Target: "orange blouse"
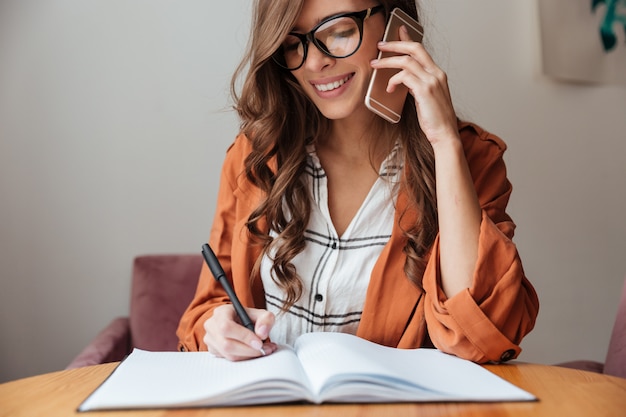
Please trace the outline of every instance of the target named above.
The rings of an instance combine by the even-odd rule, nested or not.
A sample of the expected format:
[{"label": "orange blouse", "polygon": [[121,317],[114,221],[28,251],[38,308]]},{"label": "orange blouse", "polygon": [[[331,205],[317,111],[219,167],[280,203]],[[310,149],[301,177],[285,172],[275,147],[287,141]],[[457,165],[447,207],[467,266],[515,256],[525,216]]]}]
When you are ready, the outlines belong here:
[{"label": "orange blouse", "polygon": [[[383,345],[401,348],[417,348],[431,343],[438,349],[476,362],[505,361],[519,356],[521,339],[532,330],[538,313],[539,304],[536,292],[525,276],[520,258],[512,240],[515,225],[505,211],[512,188],[506,176],[506,169],[502,156],[507,147],[502,140],[471,123],[459,122],[459,129],[466,156],[482,209],[478,257],[471,287],[448,299],[441,288],[439,268],[439,242],[435,240],[423,278],[423,291],[411,283],[403,271],[405,259],[403,248],[406,242],[401,226],[415,220],[417,214],[409,208],[406,193],[399,191],[394,227],[390,240],[384,248],[372,272],[357,335]],[[264,292],[260,277],[250,282],[251,269],[260,253],[260,247],[251,242],[245,223],[261,199],[261,192],[246,180],[244,173],[244,161],[252,147],[246,136],[240,135],[228,150],[222,171],[217,207],[209,241],[243,305],[248,307],[265,308]],[[181,318],[177,332],[180,350],[206,350],[203,325],[216,307],[229,302],[227,295],[213,278],[207,266],[203,265],[195,297]]]}]

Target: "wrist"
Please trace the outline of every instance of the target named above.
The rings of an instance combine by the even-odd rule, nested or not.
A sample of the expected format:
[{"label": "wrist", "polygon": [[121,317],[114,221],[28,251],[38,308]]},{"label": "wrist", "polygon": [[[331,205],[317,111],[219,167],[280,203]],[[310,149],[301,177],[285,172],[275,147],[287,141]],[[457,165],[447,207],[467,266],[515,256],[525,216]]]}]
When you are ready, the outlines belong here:
[{"label": "wrist", "polygon": [[457,134],[452,134],[446,137],[433,142],[431,142],[435,156],[435,158],[446,155],[464,155],[464,151],[460,137],[457,132]]}]

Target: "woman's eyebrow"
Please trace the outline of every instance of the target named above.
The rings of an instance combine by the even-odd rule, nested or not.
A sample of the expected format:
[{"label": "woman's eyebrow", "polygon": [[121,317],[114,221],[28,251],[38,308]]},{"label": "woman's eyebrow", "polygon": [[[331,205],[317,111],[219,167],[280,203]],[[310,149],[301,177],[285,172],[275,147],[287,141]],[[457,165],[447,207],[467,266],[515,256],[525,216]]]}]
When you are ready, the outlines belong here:
[{"label": "woman's eyebrow", "polygon": [[303,30],[299,30],[298,26],[294,26],[291,30],[291,32],[295,32],[297,33],[301,32],[303,33],[307,33],[314,28],[324,21],[335,16],[344,14],[349,13],[353,13],[353,11],[339,11],[326,15],[328,16],[318,18],[311,27],[311,29],[304,32]]}]

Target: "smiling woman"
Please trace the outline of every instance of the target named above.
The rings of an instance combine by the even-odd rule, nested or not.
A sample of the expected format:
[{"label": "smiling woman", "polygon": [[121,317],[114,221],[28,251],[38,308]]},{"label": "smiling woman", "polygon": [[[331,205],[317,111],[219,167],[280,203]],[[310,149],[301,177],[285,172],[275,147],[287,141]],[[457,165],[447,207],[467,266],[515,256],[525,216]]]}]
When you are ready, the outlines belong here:
[{"label": "smiling woman", "polygon": [[[0,381],[4,381],[63,368],[97,332],[98,327],[128,310],[129,263],[134,255],[149,252],[196,252],[208,235],[218,193],[220,165],[241,124],[226,95],[229,80],[246,44],[254,1],[245,0],[221,2],[152,0],[148,9],[142,0],[97,2],[74,0],[36,2],[0,1],[0,336]],[[510,147],[504,155],[508,177],[515,186],[506,210],[516,222],[514,241],[521,254],[525,271],[542,297],[541,319],[522,343],[522,361],[556,363],[582,357],[599,361],[604,360],[624,271],[626,193],[621,192],[625,175],[626,96],[623,87],[558,81],[539,74],[541,58],[537,45],[540,16],[536,8],[551,3],[515,0],[508,2],[456,2],[422,1],[420,18],[429,52],[447,74],[457,113],[503,135]],[[258,132],[271,132],[275,120],[298,127],[302,95],[279,82],[292,80],[278,67],[257,73],[257,80],[276,83],[256,85],[238,107],[258,103]],[[269,13],[263,23],[268,35],[255,49],[263,69],[287,32],[307,33],[315,26],[295,28],[295,19],[281,22]],[[560,37],[582,51],[578,36],[585,36],[602,52],[599,28],[607,8],[600,3],[592,13],[590,0],[568,8],[594,20],[587,31],[578,26],[577,37]],[[231,261],[229,279],[251,269],[240,250],[223,251]],[[338,13],[356,11],[383,3],[375,0],[354,5],[345,4]],[[268,6],[283,8],[296,1],[275,0]],[[242,96],[247,68],[238,80],[237,93]],[[607,57],[609,61],[626,45],[620,41]],[[394,245],[388,252],[402,259],[402,246]],[[341,249],[341,242],[326,241],[328,251]],[[329,299],[314,288],[310,300]],[[247,280],[240,280],[239,295],[246,291]],[[308,234],[305,242],[319,241],[317,234]],[[477,188],[490,176],[476,176]],[[299,10],[285,10],[285,15],[299,15]],[[394,282],[393,274],[385,272],[385,279]],[[478,294],[471,293],[488,310]],[[312,119],[308,126],[322,126]]]},{"label": "smiling woman", "polygon": [[[352,333],[381,344],[397,347],[435,346],[443,351],[479,362],[509,360],[519,355],[521,339],[533,328],[538,307],[535,291],[525,276],[516,247],[512,242],[514,223],[505,211],[511,190],[502,157],[506,146],[499,138],[470,123],[458,120],[450,96],[447,78],[421,43],[411,41],[405,27],[398,29],[398,41],[381,43],[387,20],[395,7],[418,19],[415,1],[333,0],[259,1],[255,2],[250,47],[233,79],[234,98],[241,121],[241,132],[229,150],[224,165],[210,243],[256,327],[251,331],[241,325],[225,293],[204,268],[195,297],[178,326],[181,350],[209,349],[212,353],[236,361],[274,352],[278,343],[291,343],[302,333],[324,331]],[[389,80],[388,91],[404,85],[411,94],[405,101],[401,122],[393,125],[369,111],[363,100],[374,69],[392,68],[398,73]],[[241,76],[244,80],[241,92],[234,87]],[[376,60],[381,51],[392,54]]]}]

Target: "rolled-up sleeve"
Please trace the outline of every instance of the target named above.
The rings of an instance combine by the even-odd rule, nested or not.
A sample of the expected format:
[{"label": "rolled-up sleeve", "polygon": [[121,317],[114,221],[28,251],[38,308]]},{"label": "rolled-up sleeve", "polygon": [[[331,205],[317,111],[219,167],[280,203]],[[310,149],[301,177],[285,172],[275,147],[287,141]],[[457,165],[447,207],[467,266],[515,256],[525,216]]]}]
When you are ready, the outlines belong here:
[{"label": "rolled-up sleeve", "polygon": [[425,293],[425,316],[430,337],[434,345],[439,349],[476,362],[505,361],[517,357],[520,352],[519,344],[524,336],[532,330],[538,310],[537,295],[525,276],[516,248],[500,231],[483,212],[483,221],[481,225],[479,253],[472,286],[448,299],[443,292],[440,285],[438,244],[436,244],[423,281]]}]

